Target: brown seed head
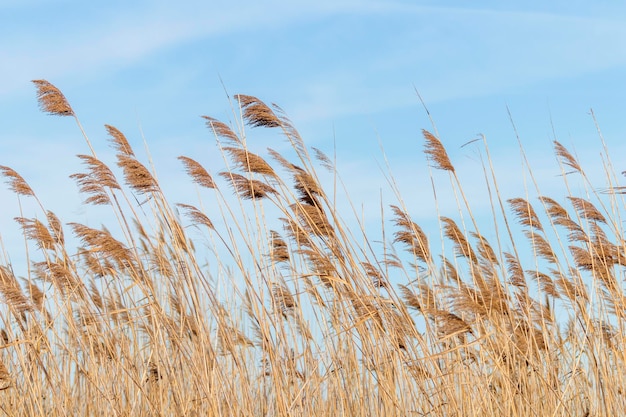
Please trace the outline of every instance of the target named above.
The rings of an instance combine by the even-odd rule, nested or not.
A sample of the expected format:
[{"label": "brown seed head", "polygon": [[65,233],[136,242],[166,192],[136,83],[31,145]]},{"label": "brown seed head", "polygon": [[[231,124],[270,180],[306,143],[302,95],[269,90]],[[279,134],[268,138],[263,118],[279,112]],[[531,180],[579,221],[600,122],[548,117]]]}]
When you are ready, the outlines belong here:
[{"label": "brown seed head", "polygon": [[260,181],[247,178],[241,175],[231,172],[222,172],[218,174],[224,178],[231,181],[231,184],[237,193],[244,199],[258,199],[266,197],[270,194],[277,194],[276,190],[270,186]]},{"label": "brown seed head", "polygon": [[202,116],[206,121],[206,125],[213,131],[216,136],[227,140],[235,143],[241,145],[241,141],[237,135],[233,132],[229,126],[222,122],[218,120],[208,116]]},{"label": "brown seed head", "polygon": [[256,97],[245,95],[235,95],[234,97],[239,103],[242,110],[242,116],[249,125],[253,127],[279,127],[282,125],[280,120],[276,115],[272,109]]},{"label": "brown seed head", "polygon": [[562,144],[557,141],[554,141],[554,145],[556,154],[561,160],[564,164],[572,168],[578,172],[583,172],[580,166],[576,160],[566,148]]},{"label": "brown seed head", "polygon": [[537,215],[531,204],[526,200],[522,198],[515,198],[507,200],[510,205],[512,209],[515,213],[521,225],[533,228],[542,232],[543,228]]},{"label": "brown seed head", "polygon": [[2,175],[6,178],[6,182],[9,186],[12,191],[19,195],[30,196],[35,196],[34,192],[22,177],[16,171],[9,167],[4,166],[0,166],[0,171]]},{"label": "brown seed head", "polygon": [[65,116],[74,116],[74,112],[65,97],[59,89],[47,81],[45,80],[33,80],[32,82],[36,85],[38,102],[41,110],[52,115]]},{"label": "brown seed head", "polygon": [[577,197],[568,197],[575,209],[577,210],[581,217],[585,218],[586,220],[590,220],[598,222],[606,223],[606,219],[594,205],[590,202],[584,199]]},{"label": "brown seed head", "polygon": [[425,148],[425,152],[430,160],[434,163],[435,168],[453,172],[455,171],[454,167],[451,163],[448,156],[446,151],[440,140],[431,133],[423,129],[423,134],[426,141]]},{"label": "brown seed head", "polygon": [[147,168],[134,158],[120,153],[117,155],[118,159],[118,165],[123,169],[126,183],[138,193],[142,194],[159,191],[159,187],[157,182]]},{"label": "brown seed head", "polygon": [[15,220],[21,227],[26,238],[35,242],[36,245],[41,249],[51,249],[54,247],[55,241],[50,232],[42,222],[36,219],[32,219],[21,217],[16,217]]},{"label": "brown seed head", "polygon": [[214,229],[213,223],[211,221],[206,215],[195,206],[180,203],[176,205],[185,211],[186,215],[197,225],[202,224],[210,229]]},{"label": "brown seed head", "polygon": [[203,187],[208,188],[216,188],[213,180],[211,176],[201,164],[194,160],[188,157],[184,156],[179,156],[178,159],[182,162],[185,167],[187,174],[192,177],[193,181],[197,184]]},{"label": "brown seed head", "polygon": [[117,152],[129,156],[134,156],[134,153],[128,141],[123,133],[113,126],[109,125],[104,125],[107,131],[111,137],[110,140]]},{"label": "brown seed head", "polygon": [[261,157],[244,149],[229,147],[225,147],[224,150],[231,155],[234,163],[246,172],[252,172],[264,175],[275,177],[276,175],[272,167]]}]

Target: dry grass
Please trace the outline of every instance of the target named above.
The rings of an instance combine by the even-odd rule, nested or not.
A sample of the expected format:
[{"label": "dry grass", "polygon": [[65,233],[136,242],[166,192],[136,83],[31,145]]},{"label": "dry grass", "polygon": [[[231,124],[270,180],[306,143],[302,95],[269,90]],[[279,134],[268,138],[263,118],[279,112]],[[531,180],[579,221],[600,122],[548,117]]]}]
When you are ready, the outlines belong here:
[{"label": "dry grass", "polygon": [[[366,230],[349,230],[318,177],[315,159],[325,169],[334,170],[331,159],[315,148],[313,156],[281,109],[250,96],[235,97],[244,123],[253,128],[273,128],[292,145],[292,158],[269,149],[267,158],[247,150],[243,124],[232,127],[210,117],[204,117],[228,166],[215,178],[195,159],[181,156],[180,161],[206,202],[172,204],[167,200],[153,172],[137,158],[122,132],[106,125],[117,157],[116,169],[95,155],[79,155],[86,171],[72,175],[87,205],[107,205],[118,220],[113,232],[61,219],[43,208],[34,218],[17,217],[29,250],[28,276],[16,277],[10,264],[0,266],[0,328],[0,410],[7,415],[82,415],[373,416],[616,416],[626,410],[626,299],[623,286],[626,257],[621,220],[622,190],[602,195],[592,187],[577,160],[557,141],[554,150],[561,164],[587,183],[585,198],[573,195],[562,201],[544,196],[534,202],[522,197],[503,201],[491,170],[492,207],[502,207],[503,220],[494,212],[494,224],[506,224],[491,242],[485,237],[495,235],[478,229],[456,171],[439,137],[424,130],[426,160],[449,174],[452,188],[464,208],[439,218],[446,249],[441,253],[401,203],[390,207],[393,243],[356,239]],[[47,81],[35,81],[42,111],[78,118],[61,92]],[[25,179],[9,167],[0,166],[0,174],[19,199],[38,198]],[[202,207],[217,207],[221,218],[210,218]]]}]

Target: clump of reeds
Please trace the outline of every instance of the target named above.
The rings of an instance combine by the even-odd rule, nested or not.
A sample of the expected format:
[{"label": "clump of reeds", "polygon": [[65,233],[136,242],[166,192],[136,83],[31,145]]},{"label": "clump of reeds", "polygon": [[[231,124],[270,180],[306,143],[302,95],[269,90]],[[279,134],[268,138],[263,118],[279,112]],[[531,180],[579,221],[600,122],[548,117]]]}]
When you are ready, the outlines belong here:
[{"label": "clump of reeds", "polygon": [[[139,160],[126,136],[115,127],[106,125],[116,157],[114,166],[98,158],[85,134],[92,155],[78,155],[86,169],[72,176],[86,204],[108,206],[118,223],[96,228],[59,218],[37,200],[42,212],[16,217],[28,246],[27,276],[17,277],[11,264],[0,265],[0,408],[8,415],[265,415],[600,416],[618,415],[626,409],[625,296],[623,285],[626,256],[621,220],[623,188],[615,186],[605,195],[592,186],[576,158],[560,143],[554,142],[558,162],[583,180],[588,195],[503,199],[491,170],[492,206],[503,210],[493,214],[495,230],[480,230],[458,174],[440,138],[424,130],[426,160],[449,174],[454,193],[461,197],[458,213],[441,213],[438,222],[445,249],[411,217],[411,209],[398,202],[390,207],[393,240],[376,246],[365,230],[350,230],[316,171],[317,164],[337,175],[331,159],[318,149],[310,151],[282,109],[251,96],[235,96],[243,125],[232,126],[208,116],[204,118],[228,166],[214,176],[198,159],[180,155],[181,167],[200,188],[201,202],[172,202],[164,195],[154,172]],[[288,156],[269,149],[266,156],[249,151],[245,127],[272,128],[292,145]],[[42,111],[63,116],[78,118],[61,91],[45,80],[35,81]],[[38,198],[26,180],[11,168],[0,165],[0,173],[18,198]]]}]

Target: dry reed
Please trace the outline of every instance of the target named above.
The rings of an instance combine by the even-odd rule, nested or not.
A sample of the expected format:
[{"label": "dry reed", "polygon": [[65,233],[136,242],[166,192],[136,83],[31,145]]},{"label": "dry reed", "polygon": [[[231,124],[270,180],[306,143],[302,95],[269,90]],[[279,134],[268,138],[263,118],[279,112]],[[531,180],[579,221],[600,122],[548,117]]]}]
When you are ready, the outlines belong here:
[{"label": "dry reed", "polygon": [[[234,164],[213,178],[202,165],[190,157],[178,157],[193,183],[212,191],[210,202],[170,204],[152,171],[138,160],[122,131],[105,125],[117,157],[117,169],[95,156],[79,155],[85,171],[72,175],[86,204],[107,205],[119,223],[98,228],[62,219],[40,206],[41,212],[16,216],[28,251],[27,277],[19,280],[7,260],[0,267],[0,337],[0,409],[8,415],[208,415],[285,416],[289,415],[576,416],[615,416],[626,410],[626,296],[623,285],[626,254],[619,214],[606,212],[605,207],[621,208],[616,187],[613,194],[590,192],[583,197],[567,194],[566,199],[539,196],[536,211],[530,198],[508,198],[510,212],[498,192],[493,196],[508,224],[516,219],[522,231],[499,237],[497,228],[479,230],[457,173],[440,138],[424,130],[426,160],[451,174],[453,191],[468,204],[457,213],[438,213],[443,246],[411,218],[411,208],[398,203],[390,206],[392,242],[370,240],[367,229],[351,230],[334,205],[334,192],[321,181],[307,147],[281,109],[248,95],[237,95],[241,120],[250,127],[280,128],[296,154],[293,160],[270,148],[266,157],[249,151],[243,126],[238,134],[220,120],[204,117],[223,157]],[[36,80],[37,96],[43,112],[77,118],[61,91],[47,81]],[[0,165],[0,172],[15,195],[38,198],[27,183],[14,169]],[[555,152],[560,162],[587,180],[582,166],[563,145],[555,141]],[[321,166],[337,176],[334,162],[320,150],[311,151]],[[233,187],[235,199],[222,193],[221,181]],[[150,195],[143,203],[131,198],[133,193]],[[469,215],[475,230],[467,230],[463,216]],[[68,224],[73,236],[64,236],[63,225]],[[221,215],[208,217],[207,205]]]}]

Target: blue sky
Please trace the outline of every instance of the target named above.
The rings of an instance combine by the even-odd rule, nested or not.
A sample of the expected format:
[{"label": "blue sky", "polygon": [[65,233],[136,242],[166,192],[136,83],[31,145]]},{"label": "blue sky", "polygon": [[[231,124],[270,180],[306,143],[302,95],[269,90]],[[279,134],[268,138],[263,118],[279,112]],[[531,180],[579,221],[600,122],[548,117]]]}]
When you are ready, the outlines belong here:
[{"label": "blue sky", "polygon": [[[209,115],[225,121],[233,120],[227,95],[244,93],[281,105],[308,143],[330,154],[336,149],[339,173],[366,219],[378,224],[380,189],[393,202],[382,171],[381,143],[404,198],[418,223],[434,221],[435,211],[429,199],[432,194],[420,130],[432,128],[414,90],[419,91],[432,115],[442,139],[472,198],[476,210],[488,209],[477,147],[461,145],[485,133],[505,196],[524,196],[525,181],[515,136],[507,111],[509,107],[535,172],[543,182],[545,193],[557,199],[565,194],[550,143],[555,137],[579,155],[591,179],[604,187],[598,136],[588,110],[593,109],[620,172],[626,168],[620,155],[624,155],[626,78],[626,4],[610,1],[510,1],[364,1],[320,0],[313,2],[257,1],[112,1],[104,2],[0,0],[0,153],[0,165],[9,165],[24,176],[48,209],[55,211],[65,222],[81,221],[97,227],[99,221],[83,206],[69,175],[82,170],[74,155],[89,151],[72,119],[46,116],[38,111],[31,79],[48,79],[66,94],[101,157],[113,162],[103,125],[112,124],[124,132],[136,150],[142,151],[144,137],[163,186],[173,202],[196,202],[176,155],[187,155],[199,160],[215,173],[224,166],[213,139],[198,116]],[[0,186],[0,231],[14,261],[17,230],[11,219],[19,214],[15,196]],[[255,150],[282,146],[278,138],[260,134]],[[454,215],[454,201],[443,192],[439,196],[442,215]]]}]

